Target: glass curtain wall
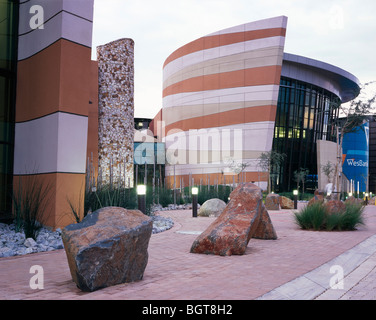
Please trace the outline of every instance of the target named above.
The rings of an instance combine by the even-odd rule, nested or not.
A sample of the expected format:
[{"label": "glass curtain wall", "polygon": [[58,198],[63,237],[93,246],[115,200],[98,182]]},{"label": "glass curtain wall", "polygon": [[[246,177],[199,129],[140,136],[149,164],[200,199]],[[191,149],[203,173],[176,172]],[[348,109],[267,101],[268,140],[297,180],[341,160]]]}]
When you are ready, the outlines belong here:
[{"label": "glass curtain wall", "polygon": [[273,150],[280,153],[284,153],[286,157],[278,175],[273,180],[273,190],[277,192],[287,192],[297,188],[297,183],[294,177],[294,172],[303,168],[309,170],[309,174],[306,178],[305,190],[314,190],[317,186],[317,152],[316,141],[321,140],[336,141],[336,134],[335,121],[338,117],[339,111],[340,99],[335,95],[326,90],[310,84],[293,79],[282,77],[280,85],[276,118],[273,143]]},{"label": "glass curtain wall", "polygon": [[19,5],[17,0],[0,0],[0,218],[11,211],[11,194],[12,188],[13,166],[14,132],[14,120],[15,102],[16,80],[18,28],[18,7]]}]

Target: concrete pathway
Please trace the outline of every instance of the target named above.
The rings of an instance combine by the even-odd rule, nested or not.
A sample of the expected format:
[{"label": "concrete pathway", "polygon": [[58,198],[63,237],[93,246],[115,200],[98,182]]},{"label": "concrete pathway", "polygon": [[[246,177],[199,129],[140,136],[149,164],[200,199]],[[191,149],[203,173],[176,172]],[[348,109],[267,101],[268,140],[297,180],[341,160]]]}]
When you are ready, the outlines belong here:
[{"label": "concrete pathway", "polygon": [[[193,218],[190,210],[172,211],[164,211],[159,214],[171,217],[175,222],[174,228],[162,233],[152,235],[149,246],[149,260],[145,271],[143,280],[114,286],[89,293],[81,292],[72,281],[64,250],[6,258],[0,258],[0,299],[14,300],[19,299],[49,299],[78,300],[82,299],[173,300],[238,300],[273,299],[375,299],[376,291],[376,206],[367,206],[365,211],[366,225],[355,231],[337,232],[317,232],[300,230],[294,222],[292,210],[269,211],[270,215],[278,236],[278,240],[263,240],[251,239],[245,255],[225,257],[211,255],[191,254],[189,250],[194,240],[200,232],[204,231],[214,219],[205,217]],[[36,265],[41,266],[44,274],[43,289],[32,289],[29,284],[34,274],[30,272],[31,267]],[[333,283],[343,275],[343,288],[341,282],[337,284],[337,289],[333,289]]]}]

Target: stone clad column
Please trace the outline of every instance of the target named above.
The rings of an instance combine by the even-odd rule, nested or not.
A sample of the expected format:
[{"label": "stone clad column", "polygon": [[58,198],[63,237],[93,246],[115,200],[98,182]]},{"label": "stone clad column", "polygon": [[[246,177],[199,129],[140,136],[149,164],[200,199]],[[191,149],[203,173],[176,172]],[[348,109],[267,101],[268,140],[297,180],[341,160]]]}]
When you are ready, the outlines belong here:
[{"label": "stone clad column", "polygon": [[99,96],[98,115],[98,135],[98,156],[99,178],[102,179],[102,183],[124,183],[125,186],[133,186],[133,153],[134,131],[134,41],[131,39],[120,39],[98,47],[97,48]]}]

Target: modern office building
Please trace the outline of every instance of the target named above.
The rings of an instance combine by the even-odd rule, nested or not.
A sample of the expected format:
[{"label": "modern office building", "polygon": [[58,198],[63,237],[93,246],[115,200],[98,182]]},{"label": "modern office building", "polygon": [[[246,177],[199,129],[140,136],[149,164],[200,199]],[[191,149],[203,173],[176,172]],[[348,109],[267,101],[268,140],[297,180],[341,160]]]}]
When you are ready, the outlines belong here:
[{"label": "modern office building", "polygon": [[287,17],[282,16],[253,22],[215,32],[186,44],[175,51],[166,59],[163,68],[163,107],[152,122],[151,127],[159,138],[166,143],[166,176],[170,175],[175,167],[178,182],[182,178],[187,186],[189,178],[195,181],[230,183],[234,181],[253,181],[265,190],[269,176],[260,168],[258,160],[261,154],[273,150],[286,155],[285,161],[273,177],[275,191],[289,191],[296,186],[293,173],[300,168],[307,168],[312,175],[317,174],[316,144],[318,140],[336,140],[335,121],[338,117],[338,106],[355,98],[360,92],[359,80],[347,71],[323,62],[284,52],[287,23]]}]

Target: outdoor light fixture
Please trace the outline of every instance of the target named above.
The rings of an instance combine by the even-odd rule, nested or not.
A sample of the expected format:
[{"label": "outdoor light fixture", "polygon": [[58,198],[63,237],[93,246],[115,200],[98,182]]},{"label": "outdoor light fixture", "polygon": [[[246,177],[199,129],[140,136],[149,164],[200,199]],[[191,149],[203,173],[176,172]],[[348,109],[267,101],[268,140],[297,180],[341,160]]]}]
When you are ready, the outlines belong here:
[{"label": "outdoor light fixture", "polygon": [[369,193],[365,193],[365,205],[368,205]]},{"label": "outdoor light fixture", "polygon": [[145,195],[146,193],[146,186],[144,185],[138,185],[137,188],[137,194],[140,195]]},{"label": "outdoor light fixture", "polygon": [[137,185],[137,189],[138,203],[138,208],[142,213],[146,214],[146,186],[144,185]]},{"label": "outdoor light fixture", "polygon": [[297,202],[298,190],[293,190],[294,200],[294,209],[297,209]]},{"label": "outdoor light fixture", "polygon": [[351,192],[349,192],[348,196],[351,197],[353,196],[353,193]]},{"label": "outdoor light fixture", "polygon": [[192,217],[197,217],[197,202],[198,188],[196,187],[192,187],[191,191],[192,195]]}]

